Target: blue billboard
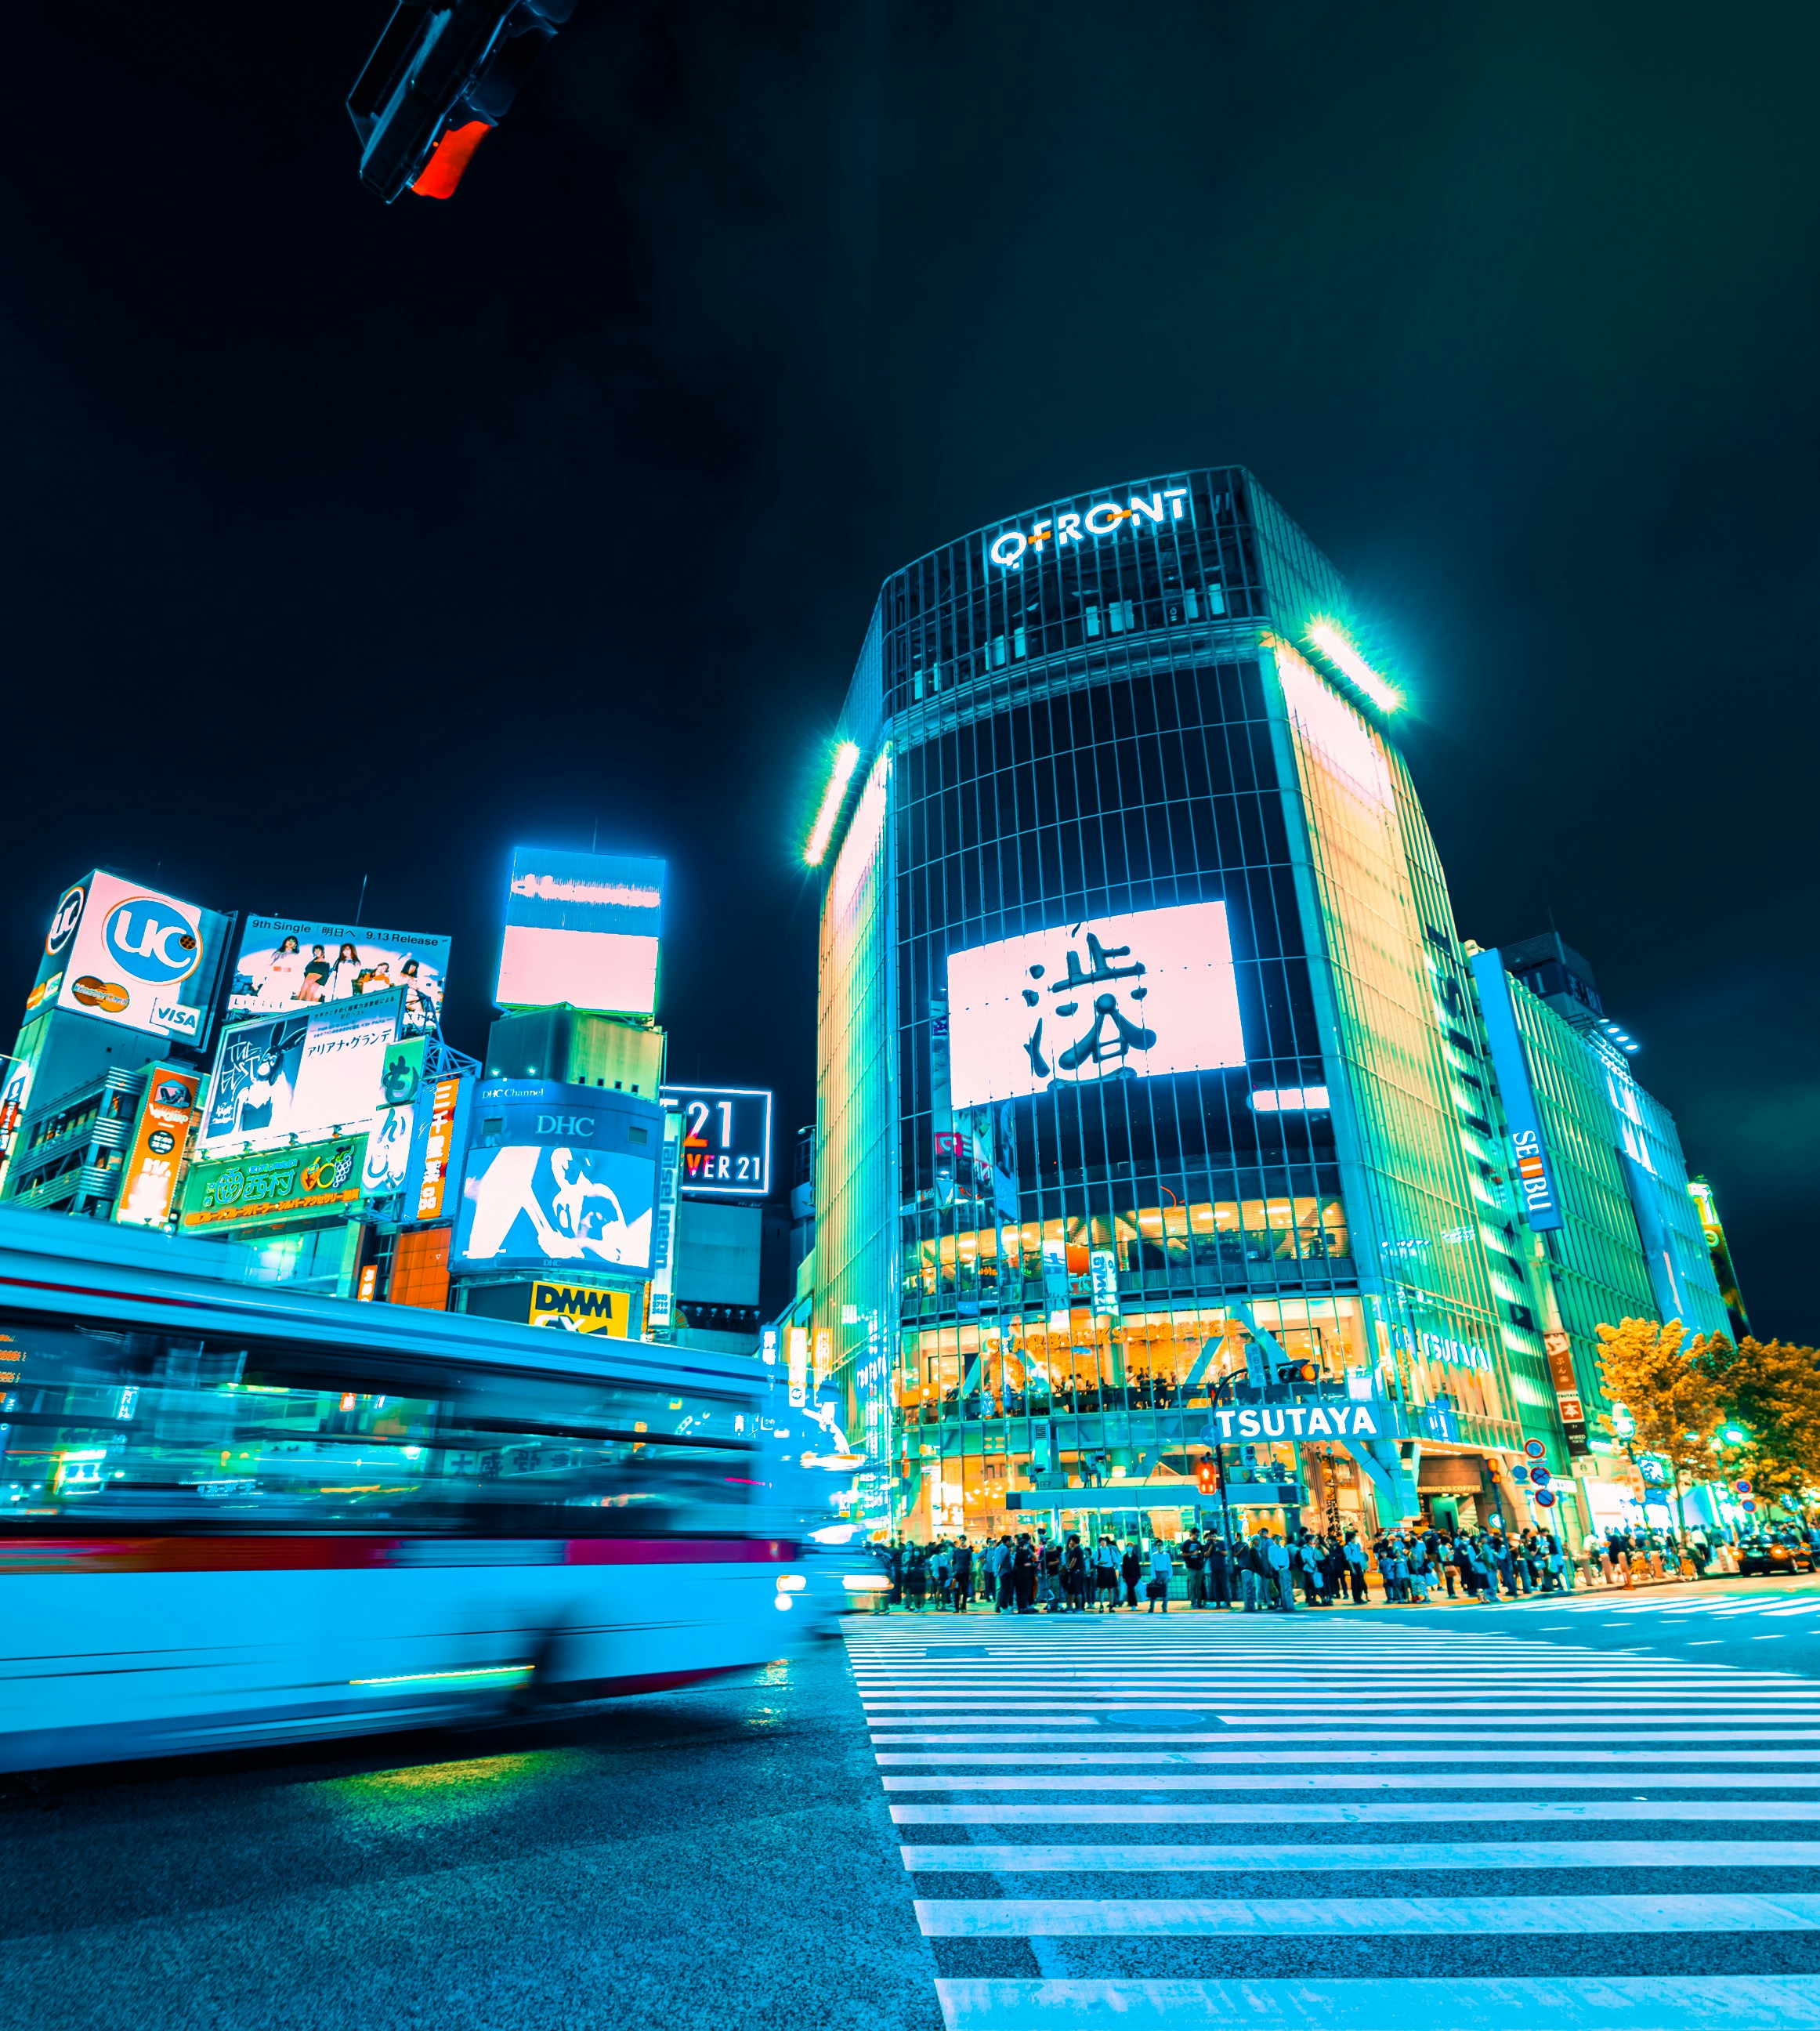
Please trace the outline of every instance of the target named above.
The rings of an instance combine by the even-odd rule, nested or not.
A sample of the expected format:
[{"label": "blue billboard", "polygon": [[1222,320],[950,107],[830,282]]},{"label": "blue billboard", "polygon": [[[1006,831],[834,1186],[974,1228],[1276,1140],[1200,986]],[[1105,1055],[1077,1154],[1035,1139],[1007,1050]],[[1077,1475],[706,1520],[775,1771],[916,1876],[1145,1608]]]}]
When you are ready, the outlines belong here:
[{"label": "blue billboard", "polygon": [[1479,953],[1472,960],[1487,1039],[1508,1123],[1520,1200],[1528,1224],[1536,1232],[1562,1228],[1565,1219],[1529,1079],[1528,1067],[1509,995],[1509,982],[1500,953],[1492,950]]},{"label": "blue billboard", "polygon": [[555,1265],[600,1266],[643,1273],[651,1265],[658,1159],[662,1151],[664,1111],[656,1102],[626,1094],[538,1080],[492,1080],[475,1084],[468,1121],[467,1149],[450,1265],[466,1271],[543,1269]]}]

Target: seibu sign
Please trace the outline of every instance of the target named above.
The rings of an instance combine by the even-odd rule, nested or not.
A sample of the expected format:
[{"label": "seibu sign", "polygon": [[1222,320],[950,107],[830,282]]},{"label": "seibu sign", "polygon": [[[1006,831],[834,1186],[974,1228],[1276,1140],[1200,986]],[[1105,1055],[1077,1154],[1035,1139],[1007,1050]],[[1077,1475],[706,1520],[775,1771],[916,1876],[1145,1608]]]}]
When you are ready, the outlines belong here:
[{"label": "seibu sign", "polygon": [[1004,531],[988,545],[986,554],[992,564],[1007,571],[1020,569],[1026,552],[1040,551],[1052,541],[1059,551],[1070,544],[1115,535],[1125,522],[1148,524],[1154,532],[1166,520],[1182,520],[1189,490],[1185,486],[1158,490],[1150,496],[1133,495],[1124,507],[1112,501],[1098,502],[1082,512],[1065,512],[1033,524],[1028,533],[1017,530]]},{"label": "seibu sign", "polygon": [[1290,1439],[1368,1437],[1379,1437],[1379,1428],[1369,1409],[1358,1403],[1345,1403],[1321,1406],[1290,1406],[1258,1410],[1223,1408],[1215,1411],[1222,1441]]}]

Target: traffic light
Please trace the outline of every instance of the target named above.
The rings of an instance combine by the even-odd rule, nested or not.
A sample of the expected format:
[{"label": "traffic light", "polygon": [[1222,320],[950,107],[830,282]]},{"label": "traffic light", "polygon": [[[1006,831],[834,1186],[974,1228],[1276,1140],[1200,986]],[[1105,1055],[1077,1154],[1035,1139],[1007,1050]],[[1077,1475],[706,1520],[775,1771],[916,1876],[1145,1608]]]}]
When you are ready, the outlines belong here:
[{"label": "traffic light", "polygon": [[571,15],[575,0],[452,0],[441,6],[429,0],[400,0],[348,99],[348,109],[362,143],[360,181],[390,203],[408,188],[422,196],[451,197],[479,143],[508,109],[537,55]]},{"label": "traffic light", "polygon": [[1198,1491],[1204,1495],[1215,1495],[1219,1491],[1218,1470],[1214,1457],[1204,1455],[1198,1459],[1197,1468],[1197,1481]]}]

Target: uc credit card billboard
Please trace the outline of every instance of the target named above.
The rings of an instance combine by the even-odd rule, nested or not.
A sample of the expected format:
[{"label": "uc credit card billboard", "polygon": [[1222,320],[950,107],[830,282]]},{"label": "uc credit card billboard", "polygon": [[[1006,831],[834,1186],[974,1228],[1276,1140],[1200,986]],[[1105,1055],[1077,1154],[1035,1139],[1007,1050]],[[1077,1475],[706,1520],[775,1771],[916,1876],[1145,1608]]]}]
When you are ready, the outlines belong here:
[{"label": "uc credit card billboard", "polygon": [[623,1094],[545,1081],[493,1080],[476,1084],[469,1118],[467,1150],[451,1258],[452,1268],[472,1272],[594,1266],[644,1272],[651,1265],[658,1159],[661,1153],[665,1111],[654,1101]]},{"label": "uc credit card billboard", "polygon": [[568,1006],[590,1012],[649,1015],[655,1012],[665,864],[661,860],[624,855],[521,846],[513,849],[496,1001],[504,1009]]},{"label": "uc credit card billboard", "polygon": [[206,1040],[210,1008],[233,919],[98,870],[65,890],[54,909],[38,975],[27,1003],[28,1017],[48,1005],[141,1032],[199,1045]]}]

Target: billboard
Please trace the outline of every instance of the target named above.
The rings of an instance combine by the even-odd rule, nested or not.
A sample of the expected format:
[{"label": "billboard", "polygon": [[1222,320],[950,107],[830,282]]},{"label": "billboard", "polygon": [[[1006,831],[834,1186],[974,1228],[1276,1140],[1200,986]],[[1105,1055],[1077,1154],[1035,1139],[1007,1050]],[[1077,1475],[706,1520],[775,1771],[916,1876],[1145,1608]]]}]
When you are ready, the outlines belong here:
[{"label": "billboard", "polygon": [[223,1029],[198,1139],[199,1150],[206,1153],[238,1141],[281,1139],[294,1132],[294,1100],[298,1071],[311,1019],[300,1014],[231,1025]]},{"label": "billboard", "polygon": [[117,1223],[162,1229],[173,1210],[178,1170],[182,1163],[201,1075],[156,1064],[148,1069],[146,1085],[124,1167],[121,1188],[113,1216]]},{"label": "billboard", "polygon": [[287,1012],[398,987],[403,997],[402,1031],[408,1036],[438,1027],[450,948],[448,937],[313,921],[257,916],[248,919],[242,938],[228,1001],[229,1015]]},{"label": "billboard", "polygon": [[440,1079],[415,1103],[414,1131],[410,1164],[404,1185],[405,1220],[437,1222],[454,1212],[453,1188],[460,1175],[460,1153],[465,1145],[467,1113],[475,1081],[470,1076]]},{"label": "billboard", "polygon": [[666,1085],[660,1089],[660,1098],[675,1100],[683,1114],[680,1191],[684,1196],[759,1198],[769,1196],[772,1097],[770,1090]]},{"label": "billboard", "polygon": [[1501,954],[1494,949],[1478,953],[1469,961],[1478,991],[1485,1031],[1509,1131],[1511,1153],[1525,1219],[1532,1230],[1543,1232],[1562,1229],[1565,1218],[1530,1080],[1528,1064],[1510,998],[1509,980]]},{"label": "billboard", "polygon": [[569,1005],[590,1012],[651,1015],[655,1012],[664,863],[620,855],[521,847],[514,850],[496,1001],[503,1009]]},{"label": "billboard", "polygon": [[658,1172],[651,1258],[652,1276],[647,1319],[653,1337],[667,1339],[674,1324],[672,1314],[684,1115],[673,1100],[664,1105],[661,1157]]},{"label": "billboard", "polygon": [[643,1272],[649,1265],[664,1112],[653,1101],[553,1082],[497,1080],[479,1083],[474,1097],[451,1265],[469,1270],[545,1268],[553,1264],[601,1265]]},{"label": "billboard", "polygon": [[197,1144],[203,1154],[220,1154],[235,1143],[265,1144],[373,1126],[385,1103],[388,1059],[399,1049],[396,1033],[403,1001],[399,989],[326,1005],[311,1012],[267,1016],[229,1026],[223,1030]]},{"label": "billboard", "polygon": [[372,1118],[363,1169],[363,1208],[390,1217],[396,1217],[400,1209],[390,1203],[404,1194],[416,1143],[416,1113],[429,1039],[422,1034],[389,1042],[382,1056],[376,1094],[380,1102]]},{"label": "billboard", "polygon": [[209,1012],[233,919],[98,870],[64,891],[52,914],[36,979],[28,997],[27,1016],[51,1006],[144,1033],[200,1045],[207,1038]]},{"label": "billboard", "polygon": [[221,1161],[193,1163],[185,1184],[180,1227],[184,1233],[209,1233],[257,1223],[351,1210],[359,1198],[366,1138],[363,1134]]},{"label": "billboard", "polygon": [[1242,1066],[1245,1053],[1225,904],[1214,900],[1089,920],[951,953],[947,967],[951,1104],[957,1110],[1042,1092],[1126,1079]]},{"label": "billboard", "polygon": [[589,1286],[539,1280],[533,1285],[529,1317],[530,1325],[580,1332],[600,1332],[618,1337],[627,1336],[630,1312],[630,1294]]}]

